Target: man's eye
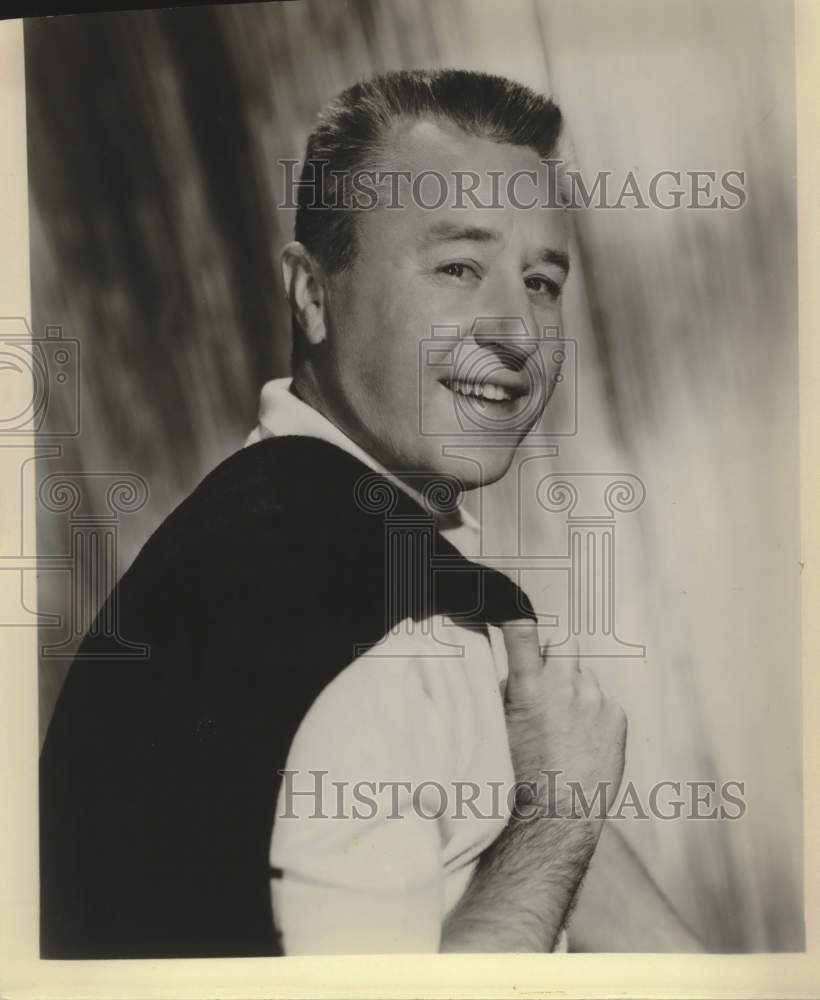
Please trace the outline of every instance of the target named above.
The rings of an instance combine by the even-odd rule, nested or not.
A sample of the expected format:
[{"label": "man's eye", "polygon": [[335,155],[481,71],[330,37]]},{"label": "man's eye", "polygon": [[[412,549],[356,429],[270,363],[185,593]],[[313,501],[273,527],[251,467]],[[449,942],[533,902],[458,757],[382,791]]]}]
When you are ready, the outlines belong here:
[{"label": "man's eye", "polygon": [[443,274],[457,278],[461,278],[467,275],[471,275],[475,273],[473,270],[463,263],[450,263],[440,267],[438,271]]},{"label": "man's eye", "polygon": [[543,276],[531,276],[525,279],[525,285],[530,290],[540,294],[545,294],[554,299],[559,298],[561,291],[561,286],[556,282]]}]

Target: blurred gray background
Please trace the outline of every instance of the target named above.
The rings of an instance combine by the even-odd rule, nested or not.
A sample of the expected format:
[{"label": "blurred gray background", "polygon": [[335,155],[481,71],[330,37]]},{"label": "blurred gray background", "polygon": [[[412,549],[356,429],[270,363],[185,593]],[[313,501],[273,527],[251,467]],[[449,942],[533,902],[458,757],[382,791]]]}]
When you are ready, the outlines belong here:
[{"label": "blurred gray background", "polygon": [[[745,170],[748,201],[741,211],[593,211],[576,220],[573,273],[566,294],[564,335],[578,342],[579,431],[545,469],[637,474],[646,485],[647,502],[619,525],[616,614],[621,637],[647,646],[646,657],[595,662],[602,683],[628,710],[630,729],[626,778],[645,791],[657,780],[744,781],[747,812],[740,821],[625,821],[624,829],[670,897],[713,951],[798,950],[803,948],[795,170],[792,12],[786,0],[325,0],[64,17],[29,21],[25,26],[34,330],[55,324],[81,344],[82,430],[37,472],[137,472],[151,489],[147,505],[120,519],[116,570],[123,572],[153,529],[214,465],[240,446],[254,422],[261,383],[288,370],[289,320],[278,272],[278,250],[292,235],[293,212],[276,209],[283,195],[279,158],[300,158],[314,115],[327,98],[362,76],[392,67],[460,66],[499,72],[554,94],[565,112],[580,169],[649,178],[656,170]],[[483,509],[487,552],[504,552],[514,525],[515,475],[486,492]],[[528,549],[560,553],[566,522],[526,508]],[[39,574],[39,609],[67,619],[69,598],[65,573]],[[41,663],[41,731],[46,727],[68,661]],[[66,518],[39,511],[39,551],[66,551]],[[68,419],[57,404],[48,410],[46,432]]]}]

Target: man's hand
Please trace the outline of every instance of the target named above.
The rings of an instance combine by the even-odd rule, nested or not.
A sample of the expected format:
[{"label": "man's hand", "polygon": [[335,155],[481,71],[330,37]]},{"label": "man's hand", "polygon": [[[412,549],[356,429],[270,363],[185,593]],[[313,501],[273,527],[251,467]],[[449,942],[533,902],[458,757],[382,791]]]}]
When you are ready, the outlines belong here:
[{"label": "man's hand", "polygon": [[604,783],[605,798],[616,795],[623,775],[626,734],[626,718],[620,706],[605,697],[595,676],[580,667],[576,643],[564,657],[541,655],[535,623],[527,619],[506,624],[503,629],[510,670],[504,699],[509,740],[517,781],[534,782],[544,786],[544,771],[560,772],[555,783],[559,801],[549,804],[560,809],[567,780],[582,785],[588,802],[599,785]]},{"label": "man's hand", "polygon": [[505,830],[481,856],[467,890],[443,923],[441,951],[552,951],[601,834],[601,821],[569,817],[557,803],[549,800],[542,771],[561,772],[558,788],[567,781],[578,781],[587,793],[597,782],[608,782],[616,794],[623,773],[626,721],[622,710],[604,697],[595,678],[580,669],[577,654],[564,659],[541,657],[535,624],[523,620],[503,627],[510,668],[505,696],[508,732],[517,781],[535,784],[537,790],[535,815],[526,819],[514,812]]}]

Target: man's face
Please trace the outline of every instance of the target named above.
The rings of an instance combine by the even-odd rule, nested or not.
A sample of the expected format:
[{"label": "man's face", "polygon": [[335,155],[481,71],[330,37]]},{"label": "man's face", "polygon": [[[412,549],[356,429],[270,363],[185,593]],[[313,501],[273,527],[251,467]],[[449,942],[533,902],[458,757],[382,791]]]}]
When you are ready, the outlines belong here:
[{"label": "man's face", "polygon": [[[325,374],[335,415],[349,435],[393,473],[455,473],[470,488],[494,481],[508,470],[518,443],[539,419],[551,388],[551,355],[543,341],[543,329],[560,327],[560,294],[568,269],[566,220],[560,209],[516,208],[506,197],[506,180],[517,171],[540,171],[537,152],[470,136],[454,127],[421,120],[396,133],[389,163],[414,175],[434,170],[448,182],[448,197],[442,208],[431,209],[414,202],[409,187],[401,187],[402,208],[380,207],[357,214],[358,254],[353,266],[330,279],[327,303],[328,337]],[[454,176],[469,170],[482,178],[475,192],[478,208],[467,197],[455,208]],[[444,444],[467,446],[481,464],[480,475],[470,463],[443,454]],[[436,181],[421,186],[422,201],[430,205],[442,198]],[[535,187],[518,188],[519,203],[532,197]]]}]

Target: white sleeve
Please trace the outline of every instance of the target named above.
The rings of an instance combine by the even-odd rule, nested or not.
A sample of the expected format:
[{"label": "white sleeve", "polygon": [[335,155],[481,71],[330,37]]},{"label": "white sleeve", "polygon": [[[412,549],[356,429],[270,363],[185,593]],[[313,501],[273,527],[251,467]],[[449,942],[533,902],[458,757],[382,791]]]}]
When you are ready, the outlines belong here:
[{"label": "white sleeve", "polygon": [[424,686],[424,663],[429,669],[429,645],[421,636],[410,633],[391,637],[344,669],[321,693],[301,723],[291,747],[278,798],[270,861],[280,875],[271,879],[274,919],[286,954],[438,952],[444,907],[442,848],[443,829],[435,814],[441,800],[425,781],[446,781],[456,766],[445,719]]}]

